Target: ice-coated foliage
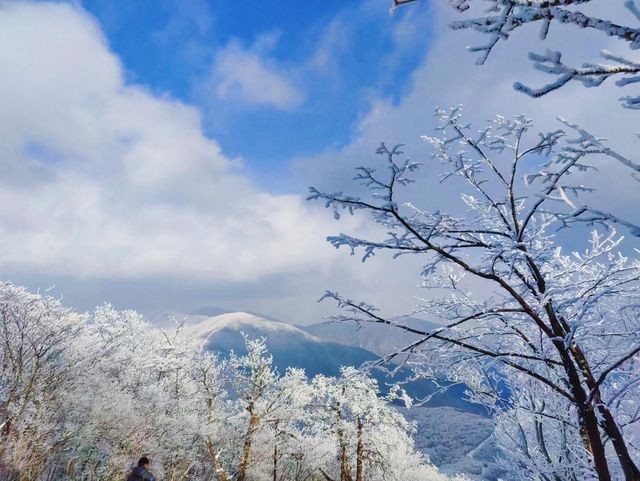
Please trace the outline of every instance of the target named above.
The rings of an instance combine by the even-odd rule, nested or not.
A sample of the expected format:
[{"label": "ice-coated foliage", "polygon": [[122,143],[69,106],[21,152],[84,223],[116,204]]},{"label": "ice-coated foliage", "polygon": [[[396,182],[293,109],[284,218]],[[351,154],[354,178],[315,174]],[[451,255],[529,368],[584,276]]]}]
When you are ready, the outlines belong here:
[{"label": "ice-coated foliage", "polygon": [[278,374],[262,339],[246,339],[247,354],[223,360],[208,352],[202,352],[180,328],[170,333],[155,329],[134,311],[118,311],[106,304],[90,315],[80,315],[61,306],[59,301],[47,295],[32,294],[10,283],[1,283],[0,294],[0,479],[9,481],[72,480],[124,480],[138,456],[149,455],[155,475],[163,481],[202,480],[235,481],[287,481],[348,480],[399,481],[409,479],[444,481],[450,478],[441,474],[414,449],[410,424],[380,395],[376,382],[352,368],[345,368],[340,378],[319,377],[309,380],[302,370],[292,369]]},{"label": "ice-coated foliage", "polygon": [[[464,383],[471,388],[470,398],[495,412],[499,436],[513,480],[635,480],[640,479],[637,423],[640,418],[640,263],[636,251],[621,253],[622,231],[638,236],[638,227],[585,200],[593,190],[588,181],[596,172],[592,165],[599,157],[618,156],[603,140],[560,118],[556,131],[535,135],[533,122],[523,117],[508,119],[499,117],[475,133],[458,107],[447,111],[438,109],[438,136],[422,138],[431,146],[434,162],[442,164],[441,180],[460,192],[460,208],[454,213],[442,211],[428,199],[421,203],[419,198],[403,199],[403,188],[414,182],[421,164],[402,157],[400,146],[378,148],[386,164],[382,172],[370,167],[358,167],[355,180],[367,188],[362,196],[311,190],[310,198],[320,200],[339,217],[343,211],[368,213],[388,234],[380,239],[365,239],[342,234],[327,238],[337,248],[345,247],[353,254],[360,250],[364,262],[379,252],[420,256],[422,284],[428,291],[415,310],[443,324],[426,332],[383,317],[373,305],[351,300],[333,291],[324,296],[337,302],[342,311],[333,321],[387,324],[422,336],[400,351],[389,353],[385,360],[400,359],[420,375]],[[583,250],[565,253],[557,239],[587,235]]]},{"label": "ice-coated foliage", "polygon": [[[468,47],[470,51],[478,53],[477,64],[484,64],[498,43],[508,41],[515,31],[528,25],[539,25],[539,39],[546,40],[550,30],[560,24],[597,31],[606,36],[620,40],[621,44],[633,52],[640,48],[640,11],[635,0],[624,1],[628,17],[624,24],[589,14],[587,9],[591,6],[609,6],[616,3],[623,4],[621,0],[449,0],[450,5],[461,14],[470,17],[450,23],[453,30],[470,29],[487,36],[487,42],[478,46]],[[615,84],[619,87],[635,86],[640,80],[640,59],[629,54],[618,54],[603,50],[599,54],[604,62],[585,62],[580,66],[566,65],[562,59],[562,52],[548,50],[544,53],[528,53],[535,69],[555,77],[553,81],[537,88],[530,87],[521,82],[516,82],[513,88],[532,97],[540,97],[560,88],[572,81],[577,81],[588,87],[597,87],[610,78],[616,78]],[[640,110],[640,95],[623,95],[620,100],[624,108]],[[392,14],[402,5],[413,3],[419,0],[392,0]],[[477,15],[470,14],[479,11]]]}]

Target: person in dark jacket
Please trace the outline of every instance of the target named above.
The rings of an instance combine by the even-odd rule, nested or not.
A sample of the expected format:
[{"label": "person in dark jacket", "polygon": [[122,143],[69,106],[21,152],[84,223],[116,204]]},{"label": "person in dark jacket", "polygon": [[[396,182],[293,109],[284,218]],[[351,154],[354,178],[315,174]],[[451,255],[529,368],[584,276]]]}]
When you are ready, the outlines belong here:
[{"label": "person in dark jacket", "polygon": [[127,481],[156,481],[156,479],[153,475],[149,470],[150,461],[147,457],[143,457],[138,461],[138,465],[133,469],[132,474],[128,477]]}]

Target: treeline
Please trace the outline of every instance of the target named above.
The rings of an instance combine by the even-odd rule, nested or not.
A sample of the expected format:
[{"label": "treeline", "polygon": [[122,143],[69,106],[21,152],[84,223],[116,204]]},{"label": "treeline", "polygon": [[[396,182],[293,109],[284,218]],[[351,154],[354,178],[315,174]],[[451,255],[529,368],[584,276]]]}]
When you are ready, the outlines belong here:
[{"label": "treeline", "polygon": [[262,339],[247,340],[247,353],[224,360],[211,353],[203,352],[179,329],[170,333],[154,329],[133,311],[118,311],[106,304],[90,315],[76,313],[48,295],[33,294],[18,286],[0,283],[0,358],[3,364],[0,379],[0,478],[4,480],[124,480],[135,458],[143,454],[152,457],[152,467],[159,479],[170,481],[193,480],[243,481],[248,480],[315,480],[334,481],[416,480],[435,481],[448,479],[414,449],[411,434],[412,427],[389,403],[391,396],[382,399],[375,381],[353,368],[345,368],[339,378],[319,376],[309,380],[301,369],[290,369],[280,375],[275,369]]}]

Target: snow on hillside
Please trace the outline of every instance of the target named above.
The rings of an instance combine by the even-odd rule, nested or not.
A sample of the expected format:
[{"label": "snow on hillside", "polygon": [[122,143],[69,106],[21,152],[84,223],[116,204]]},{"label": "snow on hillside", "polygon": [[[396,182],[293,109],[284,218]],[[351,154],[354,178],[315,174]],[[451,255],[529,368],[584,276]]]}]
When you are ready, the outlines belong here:
[{"label": "snow on hillside", "polygon": [[204,343],[214,334],[225,329],[229,329],[243,332],[250,331],[263,331],[267,336],[270,334],[299,336],[300,338],[315,342],[326,343],[327,341],[304,331],[293,325],[278,321],[268,320],[246,312],[233,312],[219,315],[212,317],[205,317],[196,324],[186,327],[187,332],[202,338]]},{"label": "snow on hillside", "polygon": [[[360,367],[365,363],[378,360],[379,355],[359,346],[336,342],[313,335],[296,326],[282,322],[268,320],[256,315],[244,312],[235,312],[203,319],[198,324],[186,326],[187,331],[200,339],[202,348],[225,355],[233,351],[244,355],[244,342],[242,332],[251,338],[265,337],[267,346],[274,359],[274,364],[282,373],[289,367],[303,368],[310,377],[319,374],[330,376],[338,376],[342,365]],[[454,386],[445,392],[434,394],[437,388],[430,380],[415,380],[403,385],[408,393],[415,398],[422,399],[433,394],[429,406],[448,406],[479,413],[485,411],[478,406],[468,403],[464,398],[465,386]],[[387,392],[391,384],[401,382],[410,378],[413,374],[407,369],[402,368],[392,377],[379,370],[372,370],[371,375],[377,379],[382,391]]]},{"label": "snow on hillside", "polygon": [[225,355],[232,351],[243,355],[245,350],[243,334],[251,338],[266,338],[266,344],[274,359],[274,364],[283,373],[287,367],[299,367],[304,369],[309,376],[320,374],[331,376],[339,376],[340,366],[361,366],[363,363],[377,359],[376,355],[362,348],[342,345],[310,334],[293,325],[278,321],[273,321],[245,312],[234,312],[206,318],[195,324],[186,326],[186,331],[201,340],[202,349],[218,352]]}]

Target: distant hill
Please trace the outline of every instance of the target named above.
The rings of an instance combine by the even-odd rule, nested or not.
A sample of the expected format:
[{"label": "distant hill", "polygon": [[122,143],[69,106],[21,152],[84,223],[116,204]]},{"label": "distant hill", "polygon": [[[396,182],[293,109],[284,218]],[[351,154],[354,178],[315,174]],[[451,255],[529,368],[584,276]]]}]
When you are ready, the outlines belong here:
[{"label": "distant hill", "polygon": [[167,329],[175,328],[177,324],[193,325],[209,317],[208,315],[193,313],[187,314],[182,312],[169,310],[164,310],[151,313],[146,316],[150,323],[158,328]]},{"label": "distant hill", "polygon": [[[200,340],[203,349],[218,353],[225,358],[232,351],[241,354],[246,353],[242,332],[252,338],[264,337],[269,350],[279,371],[284,372],[288,366],[303,368],[310,377],[319,374],[336,376],[343,365],[361,366],[365,362],[375,361],[390,349],[411,340],[390,327],[375,326],[371,329],[356,330],[353,325],[320,325],[302,327],[266,319],[257,315],[244,312],[236,312],[207,317],[200,310],[187,317],[186,331]],[[464,400],[464,386],[456,386],[436,395],[423,407],[399,408],[406,416],[417,423],[416,446],[431,457],[435,464],[450,473],[469,472],[471,480],[486,481],[496,481],[499,473],[494,462],[496,450],[489,437],[492,425],[483,409]],[[404,386],[408,393],[415,398],[422,398],[434,392],[434,386],[430,381],[420,380],[410,382]],[[406,369],[399,369],[396,377],[390,378],[383,372],[375,371],[371,373],[378,381],[382,391],[386,392],[391,383],[408,378],[412,374]],[[379,352],[373,352],[357,344],[369,346]],[[410,320],[414,326],[426,321]]]},{"label": "distant hill", "polygon": [[268,320],[246,312],[235,312],[203,319],[196,324],[187,326],[187,331],[202,340],[202,348],[208,351],[217,352],[224,356],[233,351],[239,354],[246,353],[242,332],[251,338],[265,337],[268,348],[274,359],[275,366],[283,373],[288,366],[303,368],[310,377],[319,374],[337,376],[342,365],[360,366],[365,362],[377,359],[376,355],[364,349],[347,346],[321,339],[305,332],[295,326],[282,322]]},{"label": "distant hill", "polygon": [[[198,323],[186,325],[187,332],[200,339],[204,350],[220,353],[223,357],[233,351],[239,354],[246,352],[242,332],[252,338],[264,337],[268,348],[273,357],[275,366],[283,373],[288,366],[303,368],[310,377],[320,374],[331,376],[338,376],[341,366],[362,366],[364,363],[379,360],[379,355],[364,348],[321,338],[293,325],[282,322],[269,320],[244,312],[237,312],[201,319]],[[432,406],[449,406],[469,412],[484,413],[482,408],[467,402],[464,398],[464,386],[454,386],[442,393],[435,394],[436,386],[429,380],[416,380],[408,382],[403,386],[410,395],[417,399],[423,399],[430,395],[434,395],[427,405]],[[411,372],[401,367],[393,377],[380,370],[372,370],[371,375],[377,379],[383,392],[387,392],[390,385],[407,380],[411,377]]]},{"label": "distant hill", "polygon": [[[368,350],[380,356],[385,356],[390,353],[401,349],[420,339],[420,336],[390,325],[373,323],[358,324],[354,322],[324,322],[305,326],[298,326],[304,331],[324,339],[350,346],[357,346]],[[442,326],[435,323],[411,317],[395,317],[393,321],[407,326],[425,331],[429,331]]]}]

